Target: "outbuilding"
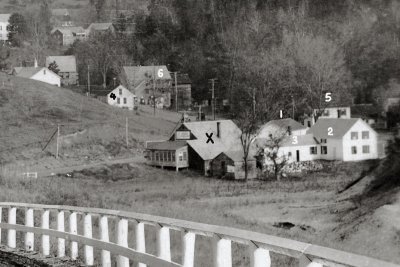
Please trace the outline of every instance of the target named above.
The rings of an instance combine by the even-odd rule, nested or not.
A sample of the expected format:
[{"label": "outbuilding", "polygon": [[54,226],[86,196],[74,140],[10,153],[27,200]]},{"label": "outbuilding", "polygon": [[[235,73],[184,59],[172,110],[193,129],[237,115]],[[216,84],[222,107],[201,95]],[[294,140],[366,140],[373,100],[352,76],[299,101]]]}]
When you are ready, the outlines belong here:
[{"label": "outbuilding", "polygon": [[[221,153],[212,160],[210,164],[211,175],[216,176],[220,178],[241,179],[245,179],[245,165],[243,157],[243,151],[227,151]],[[247,159],[248,173],[247,179],[252,179],[257,177],[256,161],[255,158],[250,157]]]},{"label": "outbuilding", "polygon": [[133,110],[135,105],[136,100],[136,96],[123,86],[121,84],[109,93],[107,95],[107,103],[110,105],[122,108],[126,108],[130,110]]}]

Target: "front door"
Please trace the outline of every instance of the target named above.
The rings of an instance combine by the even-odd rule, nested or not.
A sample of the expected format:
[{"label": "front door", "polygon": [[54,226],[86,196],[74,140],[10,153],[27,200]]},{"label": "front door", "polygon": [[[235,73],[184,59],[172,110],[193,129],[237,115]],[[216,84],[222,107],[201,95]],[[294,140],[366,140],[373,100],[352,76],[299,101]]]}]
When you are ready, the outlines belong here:
[{"label": "front door", "polygon": [[300,160],[300,151],[298,150],[296,150],[296,161],[299,162]]},{"label": "front door", "polygon": [[225,165],[225,161],[221,161],[221,174],[224,175],[226,174]]}]

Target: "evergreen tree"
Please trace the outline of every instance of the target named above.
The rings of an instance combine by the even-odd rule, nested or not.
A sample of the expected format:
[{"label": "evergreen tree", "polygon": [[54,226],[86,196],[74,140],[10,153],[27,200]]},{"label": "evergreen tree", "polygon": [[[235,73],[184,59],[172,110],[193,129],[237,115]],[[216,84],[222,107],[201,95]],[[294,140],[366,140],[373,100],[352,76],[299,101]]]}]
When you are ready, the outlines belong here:
[{"label": "evergreen tree", "polygon": [[60,69],[58,67],[57,63],[54,61],[49,64],[48,69],[57,74],[59,73]]},{"label": "evergreen tree", "polygon": [[22,15],[18,13],[14,13],[10,16],[9,20],[9,24],[7,27],[9,44],[14,47],[18,47],[21,46],[22,42],[27,35],[28,31],[28,29],[26,21],[23,15]]}]

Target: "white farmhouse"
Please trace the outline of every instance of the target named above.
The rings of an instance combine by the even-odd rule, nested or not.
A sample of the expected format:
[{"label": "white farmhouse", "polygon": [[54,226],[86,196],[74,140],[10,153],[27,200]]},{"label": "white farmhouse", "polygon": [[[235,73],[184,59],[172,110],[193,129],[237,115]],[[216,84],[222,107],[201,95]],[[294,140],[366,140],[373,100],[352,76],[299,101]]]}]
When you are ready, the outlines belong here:
[{"label": "white farmhouse", "polygon": [[[322,110],[322,114],[318,117],[321,118],[343,119],[347,119],[351,118],[351,110],[350,106],[337,107],[329,106],[331,107],[327,107]],[[319,110],[314,108],[312,116],[305,119],[304,121],[304,125],[310,127],[315,124],[315,119]]]},{"label": "white farmhouse", "polygon": [[35,63],[34,67],[16,67],[13,69],[12,74],[18,77],[26,78],[43,82],[60,87],[61,83],[61,77],[47,68],[45,67],[39,67],[36,60],[35,59]]},{"label": "white farmhouse", "polygon": [[361,119],[333,119],[321,118],[306,132],[313,135],[318,141],[320,143],[319,148],[320,159],[331,160],[354,161],[373,159],[378,158],[378,149],[377,142],[378,134],[365,122]]},{"label": "white farmhouse", "polygon": [[284,118],[286,119],[272,120],[270,121],[263,126],[262,126],[257,138],[268,138],[271,133],[274,137],[279,136],[286,133],[288,135],[305,135],[308,129],[308,127],[302,125],[298,122],[290,118]]},{"label": "white farmhouse", "polygon": [[12,14],[0,14],[0,41],[7,41],[8,39],[8,34],[7,27],[9,23],[9,19],[11,15]]},{"label": "white farmhouse", "polygon": [[136,96],[123,86],[121,84],[109,93],[107,95],[107,102],[109,105],[116,106],[122,108],[129,108],[127,109],[132,110],[134,109]]}]

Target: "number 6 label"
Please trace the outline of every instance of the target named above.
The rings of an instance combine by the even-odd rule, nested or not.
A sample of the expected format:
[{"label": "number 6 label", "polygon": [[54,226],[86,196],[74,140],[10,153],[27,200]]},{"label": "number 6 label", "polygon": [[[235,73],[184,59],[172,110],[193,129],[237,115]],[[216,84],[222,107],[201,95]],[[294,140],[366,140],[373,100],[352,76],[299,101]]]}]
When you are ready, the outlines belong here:
[{"label": "number 6 label", "polygon": [[163,69],[159,69],[157,74],[159,78],[162,78],[163,76]]},{"label": "number 6 label", "polygon": [[333,136],[333,129],[334,128],[330,127],[328,129],[328,134],[329,136]]}]

